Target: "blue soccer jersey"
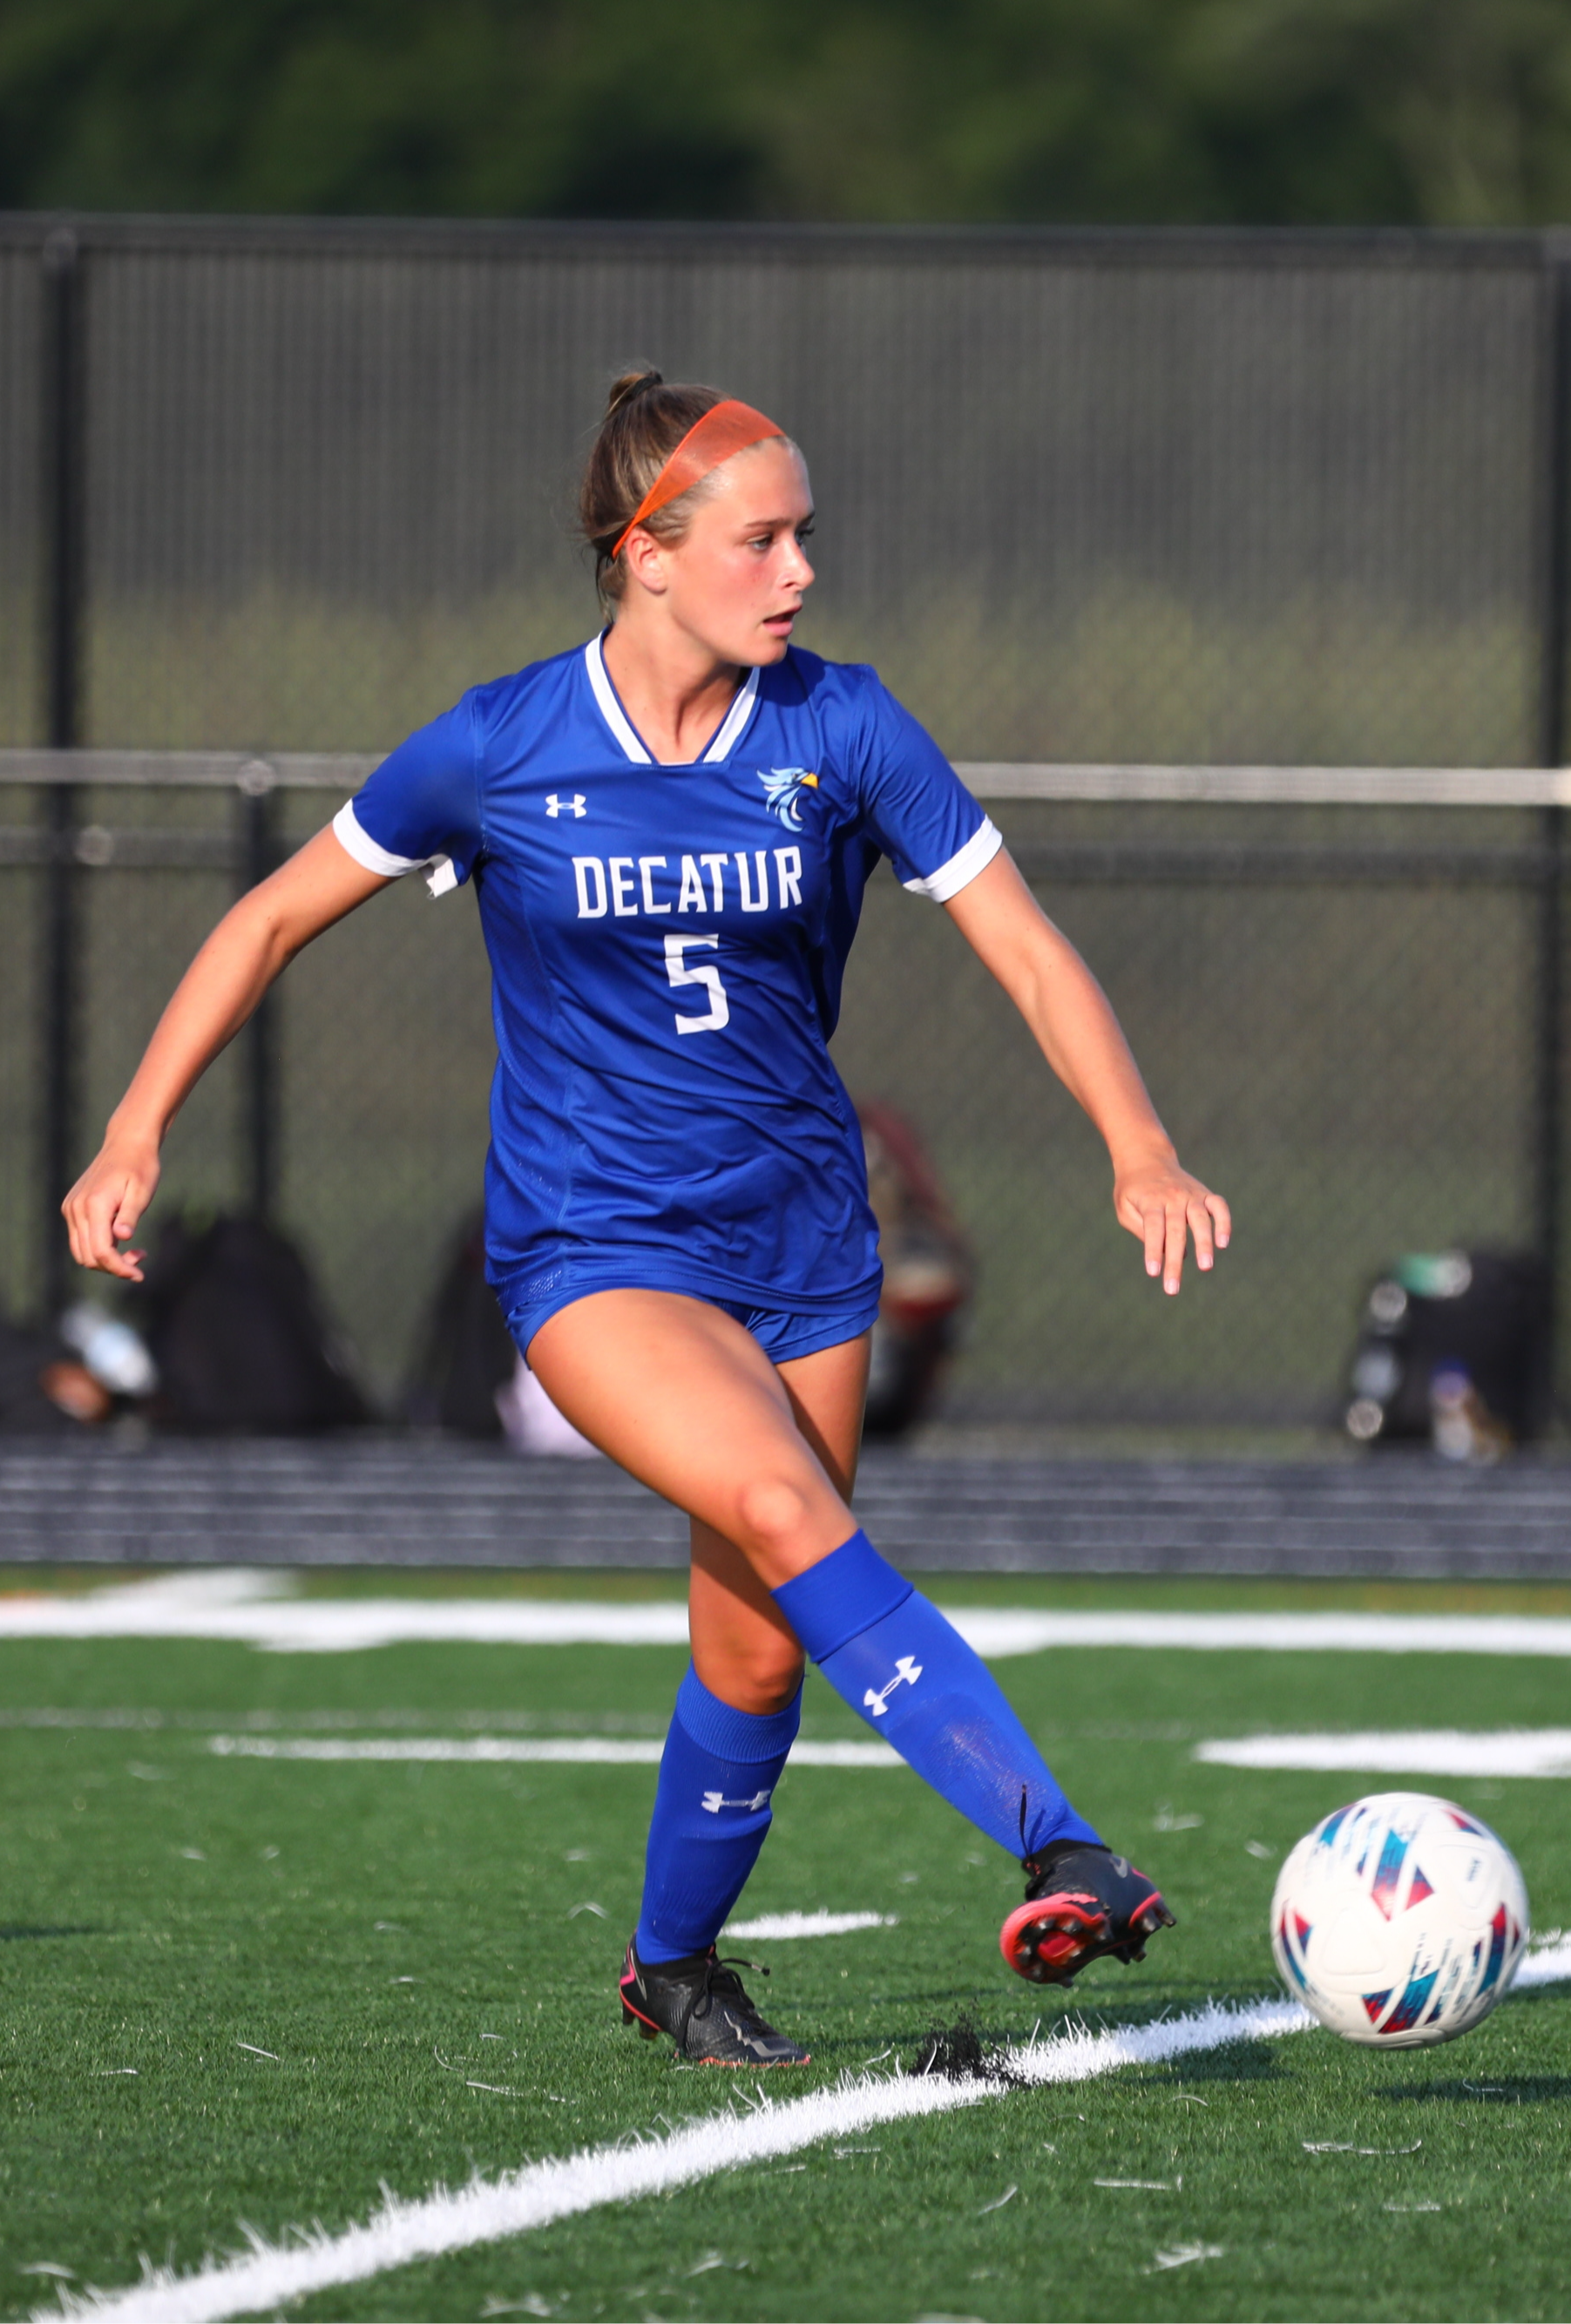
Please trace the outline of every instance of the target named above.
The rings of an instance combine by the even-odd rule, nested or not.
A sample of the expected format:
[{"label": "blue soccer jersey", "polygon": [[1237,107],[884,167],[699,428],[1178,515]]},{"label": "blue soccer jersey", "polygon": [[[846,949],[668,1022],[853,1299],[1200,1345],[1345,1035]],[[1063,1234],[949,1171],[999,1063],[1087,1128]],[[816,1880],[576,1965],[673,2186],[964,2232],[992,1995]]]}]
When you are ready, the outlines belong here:
[{"label": "blue soccer jersey", "polygon": [[654,763],[622,707],[596,641],[478,688],[395,750],[334,821],[341,844],[367,870],[392,876],[424,867],[433,894],[475,881],[492,970],[497,1049],[486,1184],[487,1268],[505,1313],[531,1310],[596,1286],[644,1286],[731,1302],[827,1313],[878,1289],[877,1242],[856,1117],[827,1051],[866,879],[884,853],[908,890],[945,901],[986,865],[1000,836],[927,734],[865,667],[832,664],[792,647],[780,664],[750,674],[701,761],[679,767]]}]

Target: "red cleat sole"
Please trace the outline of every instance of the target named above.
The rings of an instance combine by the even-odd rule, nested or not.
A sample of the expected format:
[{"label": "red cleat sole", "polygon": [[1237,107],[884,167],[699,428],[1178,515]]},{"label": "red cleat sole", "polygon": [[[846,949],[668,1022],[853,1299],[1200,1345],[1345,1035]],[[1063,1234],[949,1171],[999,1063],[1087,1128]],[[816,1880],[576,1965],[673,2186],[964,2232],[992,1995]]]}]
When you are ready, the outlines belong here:
[{"label": "red cleat sole", "polygon": [[1093,1954],[1108,1926],[1107,1916],[1095,1899],[1058,1895],[1023,1904],[1008,1915],[1000,1932],[1000,1951],[1012,1970],[1029,1981],[1040,1983],[1067,1982]]},{"label": "red cleat sole", "polygon": [[1098,1899],[1088,1895],[1054,1895],[1021,1904],[1008,1915],[1000,1932],[1000,1950],[1013,1972],[1030,1982],[1068,1984],[1083,1967],[1110,1952],[1124,1951],[1124,1957],[1141,1958],[1143,1939],[1171,1921],[1160,1893],[1154,1890],[1130,1916],[1126,1935],[1114,1941],[1110,1934],[1108,1914]]}]

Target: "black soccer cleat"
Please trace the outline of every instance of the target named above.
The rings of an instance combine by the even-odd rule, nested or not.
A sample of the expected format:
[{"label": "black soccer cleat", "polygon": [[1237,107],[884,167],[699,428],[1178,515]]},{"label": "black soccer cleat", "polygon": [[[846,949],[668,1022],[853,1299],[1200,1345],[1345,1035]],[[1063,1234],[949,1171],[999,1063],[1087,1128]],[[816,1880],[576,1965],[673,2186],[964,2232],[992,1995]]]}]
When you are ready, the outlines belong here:
[{"label": "black soccer cleat", "polygon": [[1000,1933],[1001,1950],[1011,1968],[1029,1981],[1067,1985],[1090,1962],[1110,1953],[1126,1963],[1144,1959],[1144,1941],[1160,1928],[1175,1926],[1175,1917],[1154,1884],[1126,1859],[1102,1846],[1080,1841],[1059,1841],[1021,1859],[1028,1879],[1026,1902],[1009,1914]]},{"label": "black soccer cleat", "polygon": [[637,2025],[642,2037],[652,2040],[663,2031],[674,2040],[679,2057],[696,2063],[753,2069],[807,2064],[810,2054],[767,2024],[748,1998],[735,1967],[718,1957],[716,1948],[670,1962],[645,1965],[639,1961],[633,1941],[630,1941],[620,1981],[624,2023]]}]

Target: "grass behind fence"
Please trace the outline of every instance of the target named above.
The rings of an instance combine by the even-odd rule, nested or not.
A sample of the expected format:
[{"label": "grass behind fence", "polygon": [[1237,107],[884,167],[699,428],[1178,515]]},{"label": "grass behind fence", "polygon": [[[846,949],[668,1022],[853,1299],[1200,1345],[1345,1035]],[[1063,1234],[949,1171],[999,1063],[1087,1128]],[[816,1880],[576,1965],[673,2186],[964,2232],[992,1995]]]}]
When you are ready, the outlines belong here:
[{"label": "grass behind fence", "polygon": [[[809,602],[798,641],[828,657],[869,661],[956,758],[1096,761],[1507,764],[1532,759],[1537,647],[1529,621],[1509,604],[1450,619],[1404,611],[1354,591],[1302,590],[1262,604],[1189,599],[1127,574],[1094,582],[1081,599],[1059,604],[1010,598],[981,577],[910,586],[872,608],[826,595]],[[573,590],[522,583],[457,604],[439,601],[384,606],[263,581],[240,596],[135,595],[94,605],[88,640],[87,735],[116,747],[363,751],[389,747],[473,685],[578,642],[596,626],[595,599],[587,575]],[[20,740],[30,723],[12,710]]]}]

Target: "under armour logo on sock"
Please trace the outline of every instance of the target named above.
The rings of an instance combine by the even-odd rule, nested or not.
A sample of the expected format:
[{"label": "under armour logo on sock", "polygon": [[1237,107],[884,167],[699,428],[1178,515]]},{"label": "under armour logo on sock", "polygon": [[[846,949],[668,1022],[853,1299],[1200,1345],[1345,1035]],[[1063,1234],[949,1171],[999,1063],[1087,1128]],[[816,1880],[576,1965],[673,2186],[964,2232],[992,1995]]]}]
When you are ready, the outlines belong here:
[{"label": "under armour logo on sock", "polygon": [[575,793],[569,800],[561,799],[557,793],[547,796],[545,804],[548,816],[551,820],[565,813],[570,813],[576,819],[581,819],[587,813],[587,801],[584,795]]},{"label": "under armour logo on sock", "polygon": [[903,1655],[896,1659],[896,1675],[881,1690],[867,1689],[864,1697],[864,1706],[874,1720],[887,1715],[887,1699],[903,1681],[914,1686],[922,1674],[922,1667],[910,1655]]},{"label": "under armour logo on sock", "polygon": [[705,1811],[717,1815],[723,1808],[736,1808],[756,1812],[769,1803],[772,1791],[764,1788],[749,1798],[733,1800],[725,1799],[719,1790],[706,1791],[702,1796],[701,1805]]}]

